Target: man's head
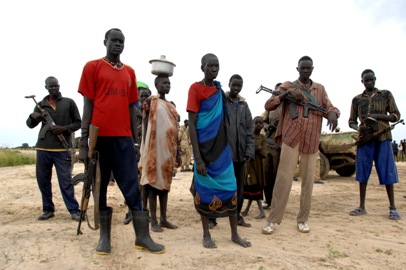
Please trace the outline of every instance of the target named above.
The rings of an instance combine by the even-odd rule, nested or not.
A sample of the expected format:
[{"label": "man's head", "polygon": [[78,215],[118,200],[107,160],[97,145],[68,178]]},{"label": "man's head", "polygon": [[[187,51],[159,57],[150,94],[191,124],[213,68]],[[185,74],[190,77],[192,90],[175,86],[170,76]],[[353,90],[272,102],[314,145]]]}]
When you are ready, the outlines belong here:
[{"label": "man's head", "polygon": [[112,28],[106,32],[105,37],[104,44],[106,47],[107,52],[107,56],[119,57],[123,51],[124,50],[124,46],[125,38],[121,30],[117,28]]},{"label": "man's head", "polygon": [[238,94],[241,92],[243,85],[243,80],[241,76],[237,74],[235,74],[230,77],[229,84],[230,91],[229,96],[234,99],[237,98]]},{"label": "man's head", "polygon": [[277,91],[277,90],[282,83],[277,83],[275,86],[274,90]]},{"label": "man's head", "polygon": [[364,85],[366,90],[372,91],[375,87],[376,78],[374,73],[371,69],[367,69],[363,71],[361,75],[362,80],[361,81]]},{"label": "man's head", "polygon": [[167,75],[158,75],[155,79],[154,83],[157,90],[159,94],[163,94],[164,95],[169,93],[171,86],[170,80],[169,79]]},{"label": "man's head", "polygon": [[204,73],[205,74],[205,78],[212,80],[213,80],[217,77],[219,70],[219,61],[216,55],[212,54],[213,53],[209,53],[205,55],[204,55],[201,60],[201,69]]},{"label": "man's head", "polygon": [[298,64],[297,70],[299,73],[299,77],[301,81],[305,81],[309,79],[312,73],[314,67],[313,66],[313,60],[308,56],[304,56],[299,59]]},{"label": "man's head", "polygon": [[184,124],[186,127],[189,126],[189,121],[190,120],[186,119],[184,120]]},{"label": "man's head", "polygon": [[45,83],[45,87],[48,91],[50,96],[53,97],[54,97],[58,96],[60,87],[58,80],[55,77],[51,76],[47,78],[46,77]]}]

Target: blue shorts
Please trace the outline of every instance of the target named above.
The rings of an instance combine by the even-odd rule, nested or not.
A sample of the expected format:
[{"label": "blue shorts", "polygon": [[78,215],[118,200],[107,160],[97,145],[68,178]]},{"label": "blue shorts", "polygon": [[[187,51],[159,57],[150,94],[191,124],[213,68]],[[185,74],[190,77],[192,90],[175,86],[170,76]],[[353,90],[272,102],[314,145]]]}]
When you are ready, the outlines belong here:
[{"label": "blue shorts", "polygon": [[373,162],[375,162],[375,167],[378,175],[379,181],[381,185],[386,185],[393,184],[398,182],[398,178],[397,169],[395,164],[393,152],[390,139],[383,141],[373,141],[365,145],[361,146],[357,148],[356,163],[356,180],[361,183],[367,183],[369,179],[372,170]]}]

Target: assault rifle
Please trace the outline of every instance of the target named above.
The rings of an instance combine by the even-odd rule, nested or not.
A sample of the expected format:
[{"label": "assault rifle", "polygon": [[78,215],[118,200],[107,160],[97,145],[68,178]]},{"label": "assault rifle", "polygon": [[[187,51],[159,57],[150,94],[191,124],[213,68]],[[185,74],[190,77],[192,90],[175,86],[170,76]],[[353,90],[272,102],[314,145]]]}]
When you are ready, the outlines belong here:
[{"label": "assault rifle", "polygon": [[[90,124],[89,129],[89,148],[87,164],[85,164],[85,171],[83,175],[82,173],[84,183],[83,186],[81,202],[81,212],[80,219],[78,225],[77,231],[77,235],[83,234],[81,230],[80,231],[82,220],[86,220],[89,227],[93,230],[97,230],[99,227],[99,199],[100,180],[99,182],[100,176],[98,168],[98,153],[95,149],[98,135],[99,127]],[[89,200],[93,188],[93,195],[95,203],[94,205],[95,213],[94,227],[91,226],[88,217],[86,213],[88,208]]]},{"label": "assault rifle", "polygon": [[[44,139],[47,132],[51,127],[56,125],[50,114],[45,111],[41,106],[35,99],[35,95],[31,95],[29,96],[25,96],[25,98],[31,98],[35,101],[36,106],[40,111],[43,119],[42,121],[44,125],[41,130],[39,134],[39,139]],[[69,152],[70,151],[68,143],[62,133],[58,135],[56,135],[59,140],[64,148]]]},{"label": "assault rifle", "polygon": [[358,138],[354,143],[348,144],[344,144],[333,148],[336,150],[343,150],[348,149],[354,146],[361,146],[366,144],[374,140],[380,136],[381,135],[392,130],[398,124],[406,125],[405,124],[403,119],[400,120],[388,126],[369,135],[365,136],[361,137],[363,138],[358,137]]},{"label": "assault rifle", "polygon": [[[290,102],[290,113],[291,117],[294,121],[298,116],[296,109],[296,105],[298,105],[304,107],[304,110],[303,117],[308,118],[308,116],[309,110],[313,110],[322,112],[323,114],[327,114],[327,110],[323,107],[313,103],[307,100],[304,100],[299,102],[295,100],[292,96],[288,95],[284,99]],[[278,96],[282,94],[281,92],[273,90],[262,85],[261,85],[256,92],[257,95],[260,91],[265,91],[274,95]]]}]

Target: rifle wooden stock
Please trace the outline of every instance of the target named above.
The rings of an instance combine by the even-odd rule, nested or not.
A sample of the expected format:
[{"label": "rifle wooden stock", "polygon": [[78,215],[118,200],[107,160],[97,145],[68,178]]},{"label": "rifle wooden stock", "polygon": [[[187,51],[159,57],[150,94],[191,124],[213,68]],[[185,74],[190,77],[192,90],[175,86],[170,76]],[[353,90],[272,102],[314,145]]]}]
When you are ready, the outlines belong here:
[{"label": "rifle wooden stock", "polygon": [[349,144],[345,144],[335,147],[334,147],[331,149],[338,150],[343,150],[348,149],[355,146],[361,146],[366,144],[377,138],[381,135],[392,130],[398,124],[405,124],[403,119],[401,119],[393,124],[375,132],[371,135],[367,137],[361,139],[357,138],[356,142]]},{"label": "rifle wooden stock", "polygon": [[82,221],[86,219],[88,224],[89,228],[96,230],[99,226],[91,227],[86,214],[88,207],[90,197],[92,188],[93,179],[95,178],[97,165],[97,158],[95,150],[96,146],[99,128],[93,125],[89,125],[89,149],[88,156],[89,158],[87,164],[85,164],[85,172],[84,183],[82,192],[81,207],[81,217],[79,221],[77,231],[77,235],[83,234],[80,229]]},{"label": "rifle wooden stock", "polygon": [[97,140],[99,129],[100,128],[91,124],[89,126],[89,148],[88,157],[91,159],[95,151]]},{"label": "rifle wooden stock", "polygon": [[402,124],[404,125],[404,120],[402,119],[393,124],[375,132],[372,135],[368,136],[367,137],[360,140],[357,140],[355,144],[358,146],[360,146],[364,145],[373,140],[377,138],[381,135],[392,130],[396,125],[401,123]]}]

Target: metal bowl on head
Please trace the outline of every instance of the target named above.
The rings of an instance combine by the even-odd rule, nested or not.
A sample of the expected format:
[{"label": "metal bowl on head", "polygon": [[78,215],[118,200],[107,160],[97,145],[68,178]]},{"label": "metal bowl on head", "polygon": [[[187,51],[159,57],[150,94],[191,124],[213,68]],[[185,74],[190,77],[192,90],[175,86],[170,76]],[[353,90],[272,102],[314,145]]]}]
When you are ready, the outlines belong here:
[{"label": "metal bowl on head", "polygon": [[173,75],[174,67],[177,66],[173,63],[167,60],[166,59],[165,55],[161,55],[160,59],[154,59],[149,61],[149,64],[150,62],[152,66],[151,73],[158,76],[159,75],[166,75],[169,77]]}]

